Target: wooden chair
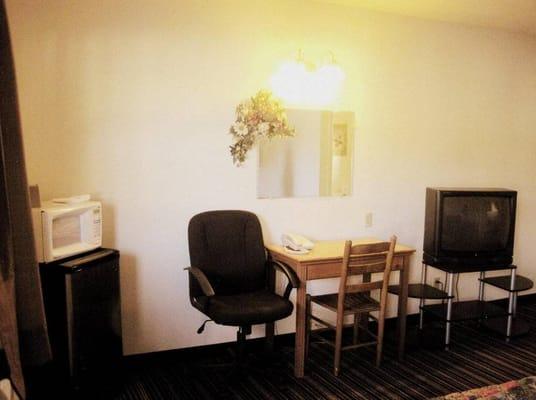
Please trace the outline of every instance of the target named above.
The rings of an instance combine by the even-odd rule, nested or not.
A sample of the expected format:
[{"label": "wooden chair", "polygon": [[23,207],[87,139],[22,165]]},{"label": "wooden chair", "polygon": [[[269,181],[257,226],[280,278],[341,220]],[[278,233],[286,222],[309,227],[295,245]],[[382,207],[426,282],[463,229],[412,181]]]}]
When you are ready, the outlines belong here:
[{"label": "wooden chair", "polygon": [[[319,339],[335,347],[334,366],[334,373],[337,377],[340,371],[341,351],[371,345],[376,345],[376,366],[380,365],[384,332],[384,324],[387,301],[387,289],[392,266],[394,251],[397,238],[393,235],[389,242],[352,245],[351,241],[346,240],[338,293],[315,296],[307,295],[307,338],[306,345],[308,349],[311,332],[311,319],[323,325],[336,331],[336,338],[334,343],[319,335],[314,334]],[[367,314],[375,311],[379,311],[378,317],[368,316],[377,320],[378,328],[377,334],[370,332],[366,327],[362,327],[376,340],[360,343],[358,341],[359,327],[362,314]],[[331,324],[312,314],[311,303],[315,303],[336,313],[336,326]],[[353,345],[342,346],[342,337],[345,315],[353,315]],[[350,284],[348,278],[352,275],[363,275],[363,283]],[[367,282],[370,273],[379,273],[383,273],[382,280]],[[380,290],[379,301],[374,300],[370,295],[371,290]]]}]

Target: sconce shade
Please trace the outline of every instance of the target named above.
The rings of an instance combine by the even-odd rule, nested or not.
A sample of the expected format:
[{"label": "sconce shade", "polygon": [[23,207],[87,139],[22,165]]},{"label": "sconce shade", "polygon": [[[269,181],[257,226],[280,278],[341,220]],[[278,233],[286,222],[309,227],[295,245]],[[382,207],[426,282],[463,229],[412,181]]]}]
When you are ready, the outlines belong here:
[{"label": "sconce shade", "polygon": [[340,66],[332,61],[318,68],[315,67],[313,63],[307,62],[303,59],[302,53],[300,53],[300,58],[294,61],[289,61],[283,62],[272,76],[270,82],[271,88],[274,94],[283,100],[287,105],[300,106],[312,106],[316,107],[321,106],[327,106],[333,103],[339,97],[345,75]]}]

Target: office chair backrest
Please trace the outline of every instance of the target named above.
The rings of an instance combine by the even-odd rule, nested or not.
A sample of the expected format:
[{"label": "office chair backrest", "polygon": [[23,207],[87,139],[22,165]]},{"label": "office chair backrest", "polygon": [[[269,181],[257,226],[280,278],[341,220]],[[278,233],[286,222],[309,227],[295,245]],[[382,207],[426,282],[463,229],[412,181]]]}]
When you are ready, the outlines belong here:
[{"label": "office chair backrest", "polygon": [[[191,266],[200,268],[207,276],[217,295],[226,295],[251,292],[266,287],[266,256],[260,223],[256,215],[246,211],[228,210],[204,212],[196,215],[189,221],[188,236]],[[190,297],[195,297],[203,295],[195,280],[190,279]]]}]

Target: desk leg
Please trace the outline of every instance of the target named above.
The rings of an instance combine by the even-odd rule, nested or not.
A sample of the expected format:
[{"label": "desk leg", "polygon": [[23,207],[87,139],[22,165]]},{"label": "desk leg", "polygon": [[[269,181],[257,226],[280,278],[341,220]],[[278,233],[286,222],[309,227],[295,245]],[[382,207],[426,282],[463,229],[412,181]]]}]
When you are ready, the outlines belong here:
[{"label": "desk leg", "polygon": [[398,354],[399,360],[403,359],[405,350],[406,323],[407,309],[408,292],[409,270],[409,257],[404,257],[402,269],[399,273],[399,280],[400,292],[398,298],[398,306],[397,331],[399,343]]},{"label": "desk leg", "polygon": [[304,376],[306,335],[306,295],[307,291],[306,282],[306,268],[300,265],[297,272],[300,281],[300,285],[296,293],[296,323],[295,346],[295,372],[294,370],[295,377],[301,378]]}]

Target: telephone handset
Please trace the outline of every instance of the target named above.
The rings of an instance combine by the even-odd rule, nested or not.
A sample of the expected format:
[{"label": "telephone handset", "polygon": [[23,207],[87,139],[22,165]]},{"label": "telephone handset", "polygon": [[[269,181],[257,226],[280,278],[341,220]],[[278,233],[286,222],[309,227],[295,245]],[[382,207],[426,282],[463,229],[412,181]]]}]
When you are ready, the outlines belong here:
[{"label": "telephone handset", "polygon": [[282,235],[282,244],[287,252],[297,254],[305,254],[314,248],[314,243],[308,239],[300,235],[291,233],[287,233]]}]

